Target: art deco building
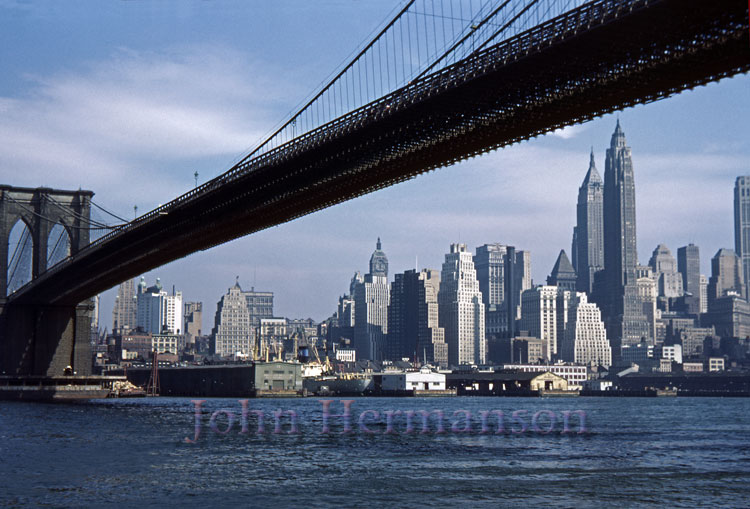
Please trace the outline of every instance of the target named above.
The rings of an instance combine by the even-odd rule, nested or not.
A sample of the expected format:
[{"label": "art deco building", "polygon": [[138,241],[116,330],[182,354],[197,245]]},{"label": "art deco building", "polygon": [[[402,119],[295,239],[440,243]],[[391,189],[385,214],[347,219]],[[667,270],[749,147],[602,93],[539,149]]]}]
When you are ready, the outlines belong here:
[{"label": "art deco building", "polygon": [[448,346],[448,363],[454,366],[486,363],[487,345],[485,334],[485,310],[472,256],[466,249],[466,244],[452,244],[442,267],[439,296],[439,325],[445,329],[445,339]]},{"label": "art deco building", "polygon": [[494,243],[477,247],[476,252],[473,259],[485,309],[485,333],[487,337],[502,337],[509,338],[515,334],[515,325],[520,316],[521,293],[531,287],[531,267],[529,251],[516,251],[515,247]]},{"label": "art deco building", "polygon": [[659,297],[673,298],[682,296],[684,291],[683,286],[682,275],[678,270],[677,262],[666,245],[660,243],[653,251],[649,264],[653,272],[653,275],[657,285],[657,291]]},{"label": "art deco building", "polygon": [[643,304],[639,299],[637,266],[635,185],[631,149],[626,144],[625,136],[618,121],[606,154],[604,184],[604,273],[599,286],[595,289],[594,294],[603,314],[608,337],[613,349],[613,357],[618,360],[621,346],[635,344],[651,339],[647,320],[643,313]]},{"label": "art deco building", "polygon": [[568,310],[568,321],[562,349],[562,359],[579,364],[593,364],[608,367],[612,364],[612,353],[600,311],[595,303],[589,303],[586,294],[582,292],[578,292],[571,295]]},{"label": "art deco building", "polygon": [[574,269],[578,276],[577,283],[577,289],[591,294],[594,282],[594,274],[604,268],[604,242],[603,209],[604,199],[602,180],[595,166],[594,156],[592,148],[588,171],[579,190],[577,206],[577,224],[574,231],[574,251],[572,263]]},{"label": "art deco building", "polygon": [[507,336],[508,330],[508,310],[506,304],[506,290],[512,286],[506,279],[507,253],[507,246],[496,244],[486,244],[476,248],[476,253],[473,258],[478,281],[485,308],[485,333],[487,337],[494,336]]},{"label": "art deco building", "polygon": [[391,286],[391,297],[388,316],[387,358],[391,360],[399,360],[406,358],[443,366],[448,366],[448,348],[445,342],[444,329],[438,326],[439,321],[438,308],[438,296],[440,281],[439,272],[431,269],[425,269],[419,272],[411,270],[395,275],[395,279]]},{"label": "art deco building", "polygon": [[390,300],[390,290],[387,279],[388,271],[388,260],[382,249],[379,237],[375,249],[371,257],[369,273],[364,276],[364,281],[355,283],[354,294],[355,311],[354,344],[357,359],[379,361],[384,359],[388,329],[388,308]]},{"label": "art deco building", "polygon": [[245,294],[237,282],[233,287],[229,288],[227,292],[218,303],[215,319],[215,323],[212,333],[212,353],[224,357],[237,356],[252,356],[255,349],[255,338],[256,328],[251,318]]}]

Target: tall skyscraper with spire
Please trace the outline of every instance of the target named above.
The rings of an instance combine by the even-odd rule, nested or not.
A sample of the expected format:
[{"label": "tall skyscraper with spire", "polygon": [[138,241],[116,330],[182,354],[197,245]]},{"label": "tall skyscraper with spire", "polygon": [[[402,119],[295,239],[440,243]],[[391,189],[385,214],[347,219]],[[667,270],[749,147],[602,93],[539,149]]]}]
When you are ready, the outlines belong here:
[{"label": "tall skyscraper with spire", "polygon": [[604,204],[603,183],[595,165],[594,155],[592,147],[589,169],[579,189],[577,208],[577,224],[574,231],[573,249],[573,266],[576,271],[578,291],[585,292],[591,294],[594,282],[594,274],[604,268],[604,242],[603,209]]},{"label": "tall skyscraper with spire", "polygon": [[613,288],[622,287],[635,279],[635,271],[637,264],[635,183],[631,152],[631,148],[627,146],[625,136],[618,119],[616,127],[611,139],[611,144],[606,153],[605,174],[603,195],[604,201],[604,256],[608,282]]},{"label": "tall skyscraper with spire", "polygon": [[354,321],[354,343],[357,359],[383,360],[386,347],[386,337],[388,330],[388,308],[390,301],[390,290],[387,278],[388,274],[388,260],[382,249],[380,238],[378,238],[375,251],[371,255],[369,273],[364,276],[364,281],[354,283],[354,302],[355,306]]},{"label": "tall skyscraper with spire", "polygon": [[612,345],[614,359],[619,359],[621,346],[635,344],[650,339],[648,322],[643,312],[643,303],[639,295],[637,284],[636,209],[634,173],[631,152],[631,148],[627,146],[625,136],[618,119],[609,148],[606,153],[603,193],[604,261],[604,275],[601,288],[597,299],[601,305],[607,329],[607,333]]}]

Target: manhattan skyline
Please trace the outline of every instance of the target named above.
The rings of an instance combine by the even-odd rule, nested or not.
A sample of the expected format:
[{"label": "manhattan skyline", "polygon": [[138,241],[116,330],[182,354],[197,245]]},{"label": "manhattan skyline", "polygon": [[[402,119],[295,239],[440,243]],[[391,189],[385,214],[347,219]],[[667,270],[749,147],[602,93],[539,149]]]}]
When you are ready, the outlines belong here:
[{"label": "manhattan skyline", "polygon": [[[40,9],[11,2],[0,2],[1,54],[6,66],[0,81],[0,132],[6,141],[0,148],[0,180],[10,185],[92,189],[97,202],[127,218],[136,204],[140,214],[192,188],[195,170],[202,182],[222,172],[314,88],[386,16],[392,4],[368,5],[327,2],[316,5],[317,27],[301,27],[302,15],[288,16],[290,10],[306,8],[302,2],[251,9],[219,3],[183,7],[173,36],[153,30],[167,17],[174,21],[174,11],[156,6],[147,12],[118,3],[91,14],[101,26],[124,12],[133,16],[113,31],[75,30],[83,20],[80,8]],[[189,301],[204,301],[205,317],[212,317],[217,302],[239,275],[242,286],[275,292],[276,315],[324,319],[335,310],[336,299],[346,291],[354,270],[365,272],[374,241],[380,235],[394,274],[418,266],[439,269],[451,243],[464,243],[471,250],[486,243],[499,242],[532,252],[533,281],[543,284],[562,248],[569,254],[577,191],[588,167],[592,145],[597,168],[604,168],[604,152],[618,116],[633,151],[637,200],[639,263],[645,263],[655,246],[664,242],[672,251],[691,242],[702,249],[701,273],[709,275],[710,259],[719,248],[733,248],[732,192],[736,176],[750,173],[746,136],[750,122],[741,112],[750,111],[749,76],[739,76],[652,104],[634,108],[488,154],[173,263],[145,274],[150,284],[159,276],[166,288],[175,285]],[[115,291],[102,295],[102,325],[108,325]],[[224,23],[226,34],[206,37],[206,28]],[[67,34],[59,48],[52,44],[61,29]],[[210,318],[204,318],[204,332],[211,328]],[[239,36],[241,22],[251,29]],[[272,37],[290,32],[294,37]],[[49,29],[54,19],[60,28]]]}]

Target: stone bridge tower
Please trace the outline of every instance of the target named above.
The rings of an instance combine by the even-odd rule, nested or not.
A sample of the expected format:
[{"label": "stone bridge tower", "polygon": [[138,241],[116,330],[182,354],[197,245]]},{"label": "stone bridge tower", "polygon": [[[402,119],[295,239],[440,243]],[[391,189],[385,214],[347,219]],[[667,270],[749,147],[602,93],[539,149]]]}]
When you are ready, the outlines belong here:
[{"label": "stone bridge tower", "polygon": [[19,222],[26,227],[31,243],[31,281],[48,271],[48,254],[55,240],[49,237],[56,225],[62,226],[69,243],[69,254],[74,255],[89,244],[89,232],[92,191],[69,191],[46,188],[22,188],[0,185],[0,376],[62,376],[67,366],[71,366],[78,375],[87,375],[91,373],[90,327],[93,301],[87,300],[73,307],[61,306],[15,298],[14,288],[9,288],[9,266],[13,253],[9,253],[10,234]]}]

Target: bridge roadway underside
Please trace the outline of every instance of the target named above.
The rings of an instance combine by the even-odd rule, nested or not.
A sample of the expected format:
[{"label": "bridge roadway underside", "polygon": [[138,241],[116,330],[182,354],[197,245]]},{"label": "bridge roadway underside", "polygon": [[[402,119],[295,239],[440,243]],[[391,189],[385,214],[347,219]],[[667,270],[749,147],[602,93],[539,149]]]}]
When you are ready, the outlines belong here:
[{"label": "bridge roadway underside", "polygon": [[[748,41],[748,4],[743,0],[654,0],[644,7],[555,36],[514,57],[480,68],[473,62],[457,64],[448,83],[443,80],[433,88],[402,102],[394,95],[393,104],[351,124],[351,128],[323,131],[313,142],[291,143],[284,154],[222,186],[215,186],[172,208],[165,214],[77,254],[64,269],[49,272],[11,298],[7,307],[20,307],[36,317],[47,306],[66,306],[71,310],[80,302],[126,279],[192,253],[270,227],[473,156],[632,105],[650,102],[699,85],[750,70],[750,45]],[[15,354],[3,362],[13,364],[19,360]]]}]

